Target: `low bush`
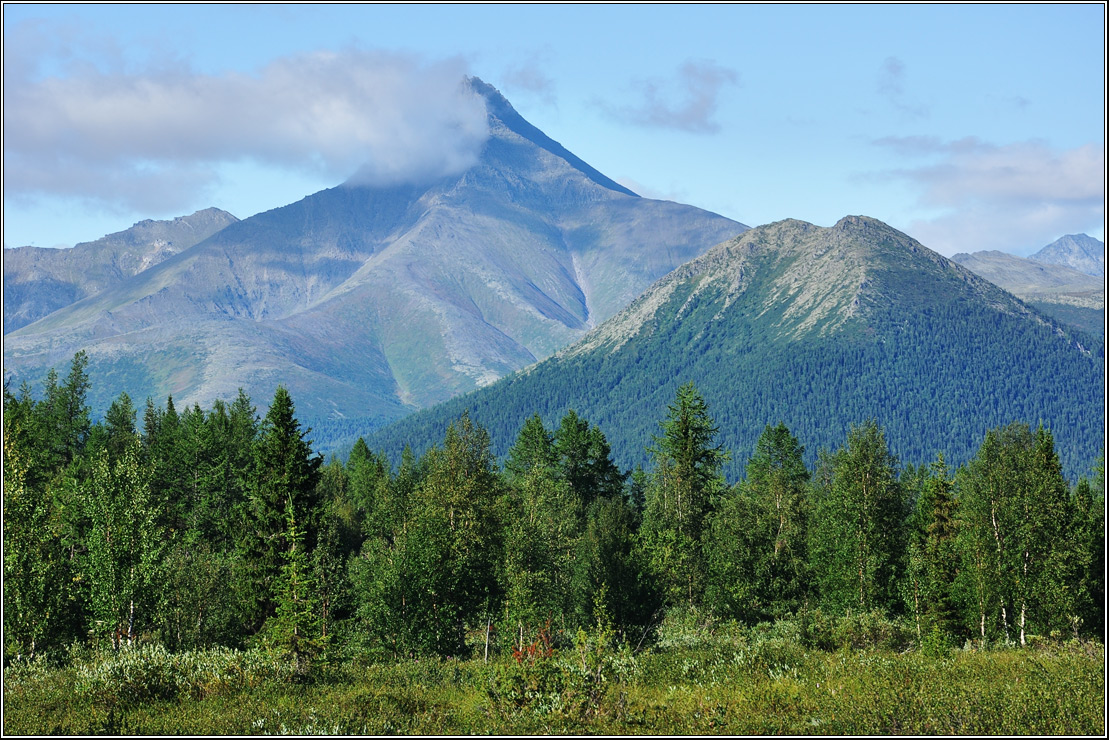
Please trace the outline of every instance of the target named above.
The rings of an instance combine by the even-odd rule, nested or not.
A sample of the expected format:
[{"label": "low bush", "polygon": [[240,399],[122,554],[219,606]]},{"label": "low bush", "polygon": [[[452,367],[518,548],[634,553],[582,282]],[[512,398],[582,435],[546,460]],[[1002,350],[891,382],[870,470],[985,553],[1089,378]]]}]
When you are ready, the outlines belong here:
[{"label": "low bush", "polygon": [[292,679],[296,664],[260,650],[239,651],[226,648],[171,653],[158,644],[132,648],[125,647],[77,667],[75,687],[77,693],[108,704],[133,704],[145,701],[183,697],[196,699],[211,695],[232,693],[256,686],[267,681],[283,681]]}]

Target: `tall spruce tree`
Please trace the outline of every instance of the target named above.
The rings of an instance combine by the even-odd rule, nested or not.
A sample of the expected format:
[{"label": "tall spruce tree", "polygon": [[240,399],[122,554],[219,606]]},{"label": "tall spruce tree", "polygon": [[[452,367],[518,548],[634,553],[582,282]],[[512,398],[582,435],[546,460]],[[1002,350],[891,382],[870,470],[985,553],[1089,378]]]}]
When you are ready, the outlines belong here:
[{"label": "tall spruce tree", "polygon": [[294,504],[291,494],[287,499],[285,510],[286,526],[285,540],[288,546],[282,553],[283,563],[276,585],[276,603],[275,614],[267,625],[267,641],[272,648],[295,660],[297,676],[307,675],[325,648],[327,637],[318,611],[317,584],[313,576],[304,541],[304,533],[297,524]]},{"label": "tall spruce tree", "polygon": [[654,447],[650,449],[656,463],[648,489],[641,539],[644,558],[667,604],[698,606],[703,594],[706,570],[702,548],[702,534],[706,518],[725,485],[719,469],[728,455],[713,442],[718,430],[708,413],[707,405],[691,381],[678,389],[674,402],[669,405],[667,418],[660,423],[663,434],[654,438]]},{"label": "tall spruce tree", "polygon": [[949,635],[958,627],[958,612],[955,600],[955,579],[958,563],[956,517],[957,502],[954,496],[953,482],[941,453],[931,465],[914,469],[907,468],[901,479],[907,491],[915,494],[915,504],[908,528],[908,547],[906,567],[905,598],[906,608],[913,617],[919,639],[926,633],[937,632],[941,635]]},{"label": "tall spruce tree", "polygon": [[286,508],[290,500],[297,524],[304,535],[307,549],[311,550],[315,540],[316,489],[322,458],[312,453],[310,443],[295,416],[294,404],[287,390],[279,386],[261,427],[255,450],[254,463],[250,483],[244,542],[253,572],[253,599],[260,606],[255,614],[256,626],[274,614],[277,579],[285,563],[286,554],[294,546],[288,537]]}]

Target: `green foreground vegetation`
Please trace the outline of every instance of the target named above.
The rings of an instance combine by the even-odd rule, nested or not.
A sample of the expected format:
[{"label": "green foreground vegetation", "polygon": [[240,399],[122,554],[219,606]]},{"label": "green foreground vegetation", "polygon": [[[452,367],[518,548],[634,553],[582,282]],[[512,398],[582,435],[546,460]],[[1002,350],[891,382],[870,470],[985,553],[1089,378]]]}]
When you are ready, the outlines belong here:
[{"label": "green foreground vegetation", "polygon": [[76,656],[69,668],[9,667],[4,677],[5,734],[166,734],[189,735],[295,734],[819,734],[1104,735],[1104,648],[1098,643],[1039,644],[1033,649],[950,650],[945,648],[901,651],[896,626],[879,618],[843,620],[826,630],[825,639],[863,638],[870,646],[823,650],[813,644],[820,629],[793,619],[747,629],[730,624],[707,625],[687,615],[659,629],[659,642],[647,650],[596,641],[596,631],[548,653],[538,640],[535,651],[462,660],[431,658],[380,663],[352,659],[322,670],[311,680],[293,680],[296,665],[253,652],[215,650],[172,655],[155,646]]},{"label": "green foreground vegetation", "polygon": [[38,401],[27,386],[4,397],[4,733],[226,734],[279,732],[1012,733],[1100,734],[1104,728],[1104,462],[1072,486],[1065,480],[1050,431],[1016,422],[987,432],[975,457],[952,473],[941,455],[928,465],[901,465],[874,419],[851,427],[843,444],[806,468],[802,444],[784,424],[767,425],[740,481],[729,486],[720,471],[728,456],[704,399],[691,383],[679,388],[649,445],[651,469],[618,470],[603,431],[570,410],[552,432],[536,414],[526,419],[502,467],[493,455],[488,433],[465,414],[447,427],[443,444],[418,457],[408,453],[397,471],[360,441],[345,463],[314,454],[286,389],[279,387],[263,419],[245,395],[207,410],[147,404],[140,432],[130,398],[122,393],[101,423],[89,422],[85,356],[78,354],[65,380],[51,374]]}]

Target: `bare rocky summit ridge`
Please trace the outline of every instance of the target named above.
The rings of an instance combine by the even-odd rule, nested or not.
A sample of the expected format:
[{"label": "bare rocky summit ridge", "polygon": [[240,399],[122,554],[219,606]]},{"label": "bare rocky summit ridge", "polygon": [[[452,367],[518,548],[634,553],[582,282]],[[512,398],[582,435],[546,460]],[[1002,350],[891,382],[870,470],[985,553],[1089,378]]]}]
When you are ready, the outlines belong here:
[{"label": "bare rocky summit ridge", "polygon": [[639,197],[593,169],[527,122],[491,87],[475,79],[469,83],[486,98],[491,133],[478,162],[464,172],[428,183],[370,187],[352,181],[233,224],[122,283],[80,300],[5,337],[5,380],[38,382],[48,367],[64,365],[78,348],[88,351],[95,390],[102,387],[106,396],[92,399],[95,411],[124,389],[135,398],[174,396],[175,402],[210,404],[214,399],[233,397],[240,386],[263,404],[279,382],[288,386],[304,418],[396,417],[478,387],[554,353],[623,308],[655,280],[719,242],[747,229],[743,224],[694,207]]},{"label": "bare rocky summit ridge", "polygon": [[1041,262],[1065,266],[1086,274],[1100,277],[1104,277],[1105,246],[1103,242],[1085,234],[1066,235],[1046,246],[1029,258]]},{"label": "bare rocky summit ridge", "polygon": [[192,246],[238,220],[231,214],[216,208],[209,208],[170,220],[144,220],[123,231],[107,235],[95,241],[80,243],[70,249],[41,248],[27,246],[4,249],[4,333],[14,331],[74,302],[102,292]]},{"label": "bare rocky summit ridge", "polygon": [[753,228],[708,250],[705,254],[671,272],[610,321],[559,354],[572,357],[604,346],[614,352],[639,332],[649,331],[657,312],[670,305],[673,295],[685,295],[678,315],[704,299],[716,300],[719,308],[716,318],[741,298],[753,319],[771,316],[773,331],[779,338],[792,339],[833,334],[853,323],[865,322],[867,311],[877,305],[912,304],[935,299],[920,289],[924,269],[947,281],[954,281],[986,303],[1003,312],[1043,320],[1007,292],[880,221],[864,216],[849,216],[826,228],[791,219]]}]

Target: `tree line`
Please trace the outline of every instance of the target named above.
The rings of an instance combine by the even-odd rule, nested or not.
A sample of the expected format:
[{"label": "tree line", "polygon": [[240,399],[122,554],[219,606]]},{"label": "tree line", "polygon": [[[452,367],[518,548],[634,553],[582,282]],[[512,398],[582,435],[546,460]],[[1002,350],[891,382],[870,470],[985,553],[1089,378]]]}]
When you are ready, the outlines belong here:
[{"label": "tree line", "polygon": [[548,634],[602,624],[641,644],[667,610],[689,610],[753,624],[814,610],[831,615],[876,612],[911,623],[922,640],[1028,643],[1029,636],[1101,636],[1104,625],[1104,465],[1071,487],[1064,478],[1050,431],[1018,422],[989,431],[972,460],[952,472],[941,457],[926,466],[900,465],[874,419],[852,426],[838,450],[820,450],[814,468],[805,467],[803,445],[784,424],[766,426],[739,482],[728,486],[720,470],[729,457],[704,399],[691,383],[679,388],[648,447],[651,466],[623,472],[614,464],[605,432],[571,410],[550,430],[536,413],[525,421],[501,466],[486,431],[465,413],[447,427],[443,441],[418,458],[408,450],[396,469],[359,439],[345,462],[316,455],[287,390],[280,386],[263,418],[245,394],[207,409],[146,402],[142,415],[124,392],[97,424],[90,421],[86,356],[76,355],[65,379],[51,371],[37,400],[28,384],[4,396],[4,658],[61,655],[69,645],[91,640],[115,647],[151,639],[173,650],[262,644],[284,651],[305,665],[341,647],[384,656],[461,655],[492,645],[524,647],[541,630]]}]

